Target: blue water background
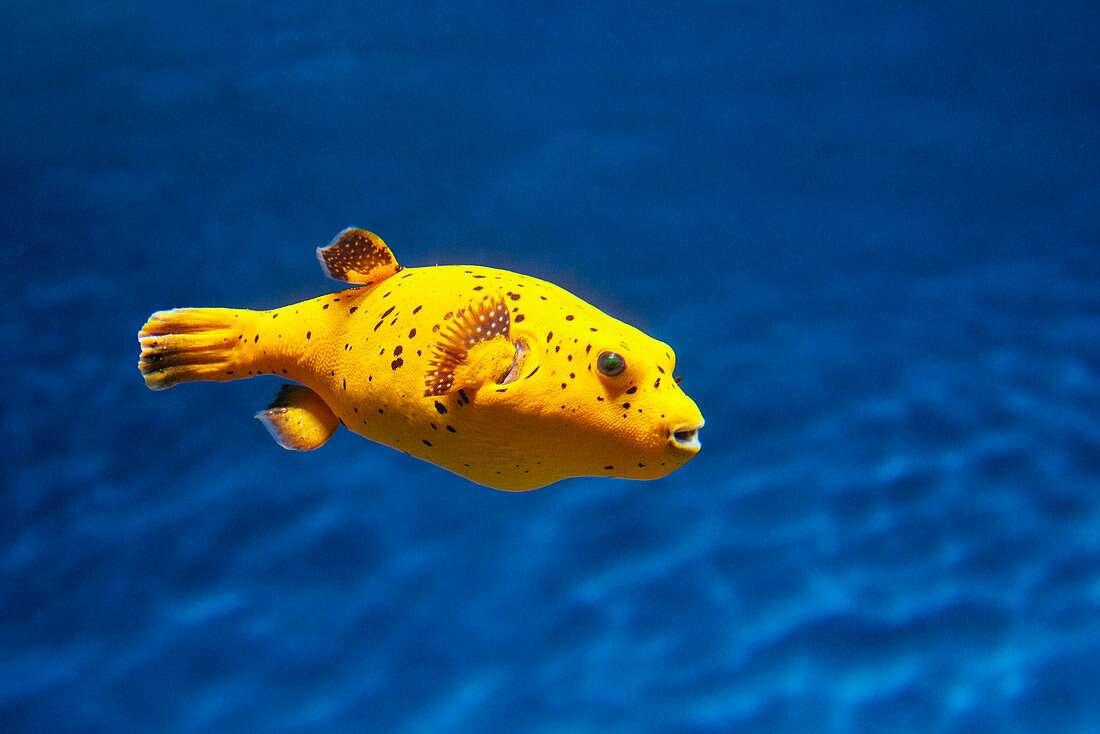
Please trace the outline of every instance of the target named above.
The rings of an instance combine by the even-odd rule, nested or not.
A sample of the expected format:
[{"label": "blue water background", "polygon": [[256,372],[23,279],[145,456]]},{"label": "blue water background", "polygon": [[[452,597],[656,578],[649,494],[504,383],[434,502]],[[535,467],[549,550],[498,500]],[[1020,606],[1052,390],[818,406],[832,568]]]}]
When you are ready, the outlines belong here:
[{"label": "blue water background", "polygon": [[[0,730],[10,732],[1100,732],[1100,12],[1094,2],[315,3],[8,2],[0,8],[0,242],[3,460],[0,499]],[[147,391],[137,371],[137,330],[151,310],[188,304],[269,308],[337,289],[320,275],[312,250],[349,224],[378,231],[407,265],[474,262],[548,278],[675,346],[685,387],[706,415],[702,454],[674,475],[654,483],[582,478],[523,495],[491,491],[344,431],[317,452],[279,450],[251,415],[276,393],[275,378]]]}]

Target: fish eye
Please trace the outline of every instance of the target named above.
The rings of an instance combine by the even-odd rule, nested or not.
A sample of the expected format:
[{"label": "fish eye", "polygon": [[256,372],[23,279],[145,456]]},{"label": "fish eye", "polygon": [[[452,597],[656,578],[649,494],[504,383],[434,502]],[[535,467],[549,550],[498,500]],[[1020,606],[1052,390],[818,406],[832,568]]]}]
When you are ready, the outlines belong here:
[{"label": "fish eye", "polygon": [[626,366],[625,359],[617,353],[610,351],[604,351],[599,354],[597,360],[597,369],[603,374],[610,377],[615,377],[621,375],[625,370]]}]

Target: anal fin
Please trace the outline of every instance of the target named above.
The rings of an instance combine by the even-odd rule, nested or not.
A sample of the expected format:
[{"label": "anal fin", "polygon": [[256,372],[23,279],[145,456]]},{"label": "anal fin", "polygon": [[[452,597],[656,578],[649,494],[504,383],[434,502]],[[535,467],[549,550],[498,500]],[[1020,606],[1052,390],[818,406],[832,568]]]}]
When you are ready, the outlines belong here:
[{"label": "anal fin", "polygon": [[302,451],[316,449],[325,443],[335,432],[340,424],[340,420],[320,397],[312,390],[302,385],[286,384],[280,390],[274,401],[264,410],[258,412],[255,417],[262,422],[277,443],[285,449]]},{"label": "anal fin", "polygon": [[349,228],[342,231],[329,245],[317,249],[317,256],[326,275],[333,279],[355,284],[366,285],[377,283],[399,272],[402,268],[384,241],[373,233],[357,228]]}]

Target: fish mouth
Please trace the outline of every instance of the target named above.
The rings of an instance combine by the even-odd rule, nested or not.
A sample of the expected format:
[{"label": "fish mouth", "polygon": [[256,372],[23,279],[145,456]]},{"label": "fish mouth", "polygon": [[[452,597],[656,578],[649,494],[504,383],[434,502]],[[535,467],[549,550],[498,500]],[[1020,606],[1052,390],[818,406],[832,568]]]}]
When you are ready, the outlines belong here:
[{"label": "fish mouth", "polygon": [[678,426],[672,431],[670,441],[676,448],[696,452],[700,450],[701,446],[699,438],[699,431],[704,425],[705,421],[700,421],[694,425]]}]

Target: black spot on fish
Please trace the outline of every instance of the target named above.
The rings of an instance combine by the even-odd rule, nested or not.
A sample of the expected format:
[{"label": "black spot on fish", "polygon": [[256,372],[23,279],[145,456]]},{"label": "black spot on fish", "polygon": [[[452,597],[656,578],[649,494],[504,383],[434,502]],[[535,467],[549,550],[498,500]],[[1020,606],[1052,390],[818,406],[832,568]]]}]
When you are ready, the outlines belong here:
[{"label": "black spot on fish", "polygon": [[306,338],[307,340],[311,338],[311,331],[307,331]]},{"label": "black spot on fish", "polygon": [[660,378],[655,379],[654,388],[658,388],[660,384]]},{"label": "black spot on fish", "polygon": [[486,277],[485,275],[473,275],[472,277],[476,279],[482,279]]},{"label": "black spot on fish", "polygon": [[552,330],[551,332],[548,332],[546,340],[547,344],[548,343],[552,340],[553,334]]},{"label": "black spot on fish", "polygon": [[522,322],[525,318],[526,317],[522,314],[517,314],[517,315],[514,320],[517,323]]},{"label": "black spot on fish", "polygon": [[597,395],[596,400],[601,402],[604,401],[604,398],[600,396],[598,396]]},{"label": "black spot on fish", "polygon": [[521,296],[518,293],[508,292],[508,296],[514,301],[519,300]]},{"label": "black spot on fish", "polygon": [[459,389],[458,393],[460,400],[459,404],[468,404],[470,401],[468,397],[464,391],[464,389]]},{"label": "black spot on fish", "polygon": [[426,446],[431,447],[432,447],[432,444],[426,439],[422,439],[422,441]]},{"label": "black spot on fish", "polygon": [[473,288],[474,291],[478,291],[483,290],[484,286],[479,285],[474,287]]},{"label": "black spot on fish", "polygon": [[277,312],[272,315],[273,320],[274,319],[277,318],[278,314]]},{"label": "black spot on fish", "polygon": [[589,344],[586,347],[586,354],[590,353],[592,346],[593,345]]},{"label": "black spot on fish", "polygon": [[384,320],[387,317],[394,311],[395,307],[396,306],[392,306],[384,312],[381,316],[380,319]]},{"label": "black spot on fish", "polygon": [[590,327],[590,331],[596,332],[599,329],[596,327]]},{"label": "black spot on fish", "polygon": [[604,467],[605,470],[613,470],[614,468],[613,466],[609,465]]},{"label": "black spot on fish", "polygon": [[413,309],[412,313],[415,314],[419,312],[422,308],[422,305],[419,305]]},{"label": "black spot on fish", "polygon": [[561,383],[561,388],[564,389],[567,387],[567,383],[563,383],[565,382]]},{"label": "black spot on fish", "polygon": [[629,409],[630,407],[630,403],[623,403],[622,406],[625,409]]},{"label": "black spot on fish", "polygon": [[438,427],[433,423],[429,423],[430,427],[434,430],[438,430]]},{"label": "black spot on fish", "polygon": [[399,357],[391,362],[391,370],[395,370],[403,365],[403,359]]},{"label": "black spot on fish", "polygon": [[664,374],[664,371],[658,364],[657,368],[660,373]]},{"label": "black spot on fish", "polygon": [[383,414],[384,412],[383,408],[378,408],[378,412],[379,414]]},{"label": "black spot on fish", "polygon": [[448,431],[452,433],[456,433],[457,432],[455,428],[450,425],[445,426]]},{"label": "black spot on fish", "polygon": [[356,306],[352,306],[354,307],[349,308],[349,314],[353,314],[359,308]]},{"label": "black spot on fish", "polygon": [[392,291],[390,291],[383,294],[382,298],[389,297],[387,296],[391,295]]},{"label": "black spot on fish", "polygon": [[570,321],[574,320],[574,316],[570,314],[565,316],[565,320]]},{"label": "black spot on fish", "polygon": [[409,338],[414,338],[416,334],[416,329],[412,327],[409,334]]},{"label": "black spot on fish", "polygon": [[328,303],[322,305],[322,310],[324,310],[328,309],[330,304],[326,304]]},{"label": "black spot on fish", "polygon": [[529,378],[533,376],[539,370],[540,366],[536,366],[525,378]]},{"label": "black spot on fish", "polygon": [[254,343],[258,343],[259,337],[259,335],[256,335],[254,339]]},{"label": "black spot on fish", "polygon": [[345,378],[342,380],[343,384],[343,388],[346,392],[347,389],[346,378]]},{"label": "black spot on fish", "polygon": [[438,401],[434,401],[434,406],[438,413],[443,414],[447,414],[447,408],[443,404]]},{"label": "black spot on fish", "polygon": [[636,386],[632,386],[632,387],[626,390],[625,393],[628,394],[633,394],[637,391],[637,387]]},{"label": "black spot on fish", "polygon": [[399,345],[394,348],[394,350],[393,355],[396,357],[400,355],[403,350],[403,346]]},{"label": "black spot on fish", "polygon": [[377,331],[384,322],[380,320],[375,326],[373,330],[376,331]]}]

